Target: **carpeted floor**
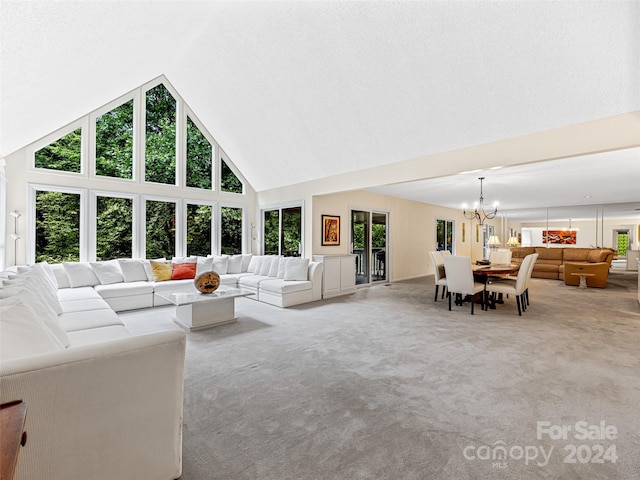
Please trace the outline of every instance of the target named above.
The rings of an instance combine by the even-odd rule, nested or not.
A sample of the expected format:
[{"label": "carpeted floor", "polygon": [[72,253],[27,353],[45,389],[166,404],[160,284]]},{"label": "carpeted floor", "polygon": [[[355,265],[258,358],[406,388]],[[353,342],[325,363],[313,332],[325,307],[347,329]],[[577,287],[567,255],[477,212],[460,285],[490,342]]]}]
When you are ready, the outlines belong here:
[{"label": "carpeted floor", "polygon": [[[640,479],[640,306],[637,300],[637,275],[612,272],[607,288],[582,291],[554,280],[533,280],[530,308],[519,318],[513,297],[493,311],[471,314],[468,304],[448,311],[446,301],[433,302],[433,277],[362,289],[353,295],[282,310],[244,298],[237,303],[238,323],[189,334],[185,383],[183,480],[391,479]],[[176,327],[170,322],[171,307],[123,314],[122,318],[133,332]],[[565,427],[567,438],[549,438]],[[585,429],[592,437],[581,437]]]}]

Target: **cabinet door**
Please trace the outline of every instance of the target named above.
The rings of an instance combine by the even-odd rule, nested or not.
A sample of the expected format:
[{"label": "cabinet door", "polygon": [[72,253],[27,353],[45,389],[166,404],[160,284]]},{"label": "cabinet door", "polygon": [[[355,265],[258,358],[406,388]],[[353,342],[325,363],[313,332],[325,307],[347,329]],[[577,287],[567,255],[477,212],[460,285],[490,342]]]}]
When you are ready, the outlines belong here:
[{"label": "cabinet door", "polygon": [[339,258],[324,258],[324,293],[327,294],[338,293],[341,289],[341,263]]},{"label": "cabinet door", "polygon": [[341,286],[341,290],[345,291],[346,290],[354,289],[356,284],[355,265],[355,257],[351,256],[341,258],[341,276],[340,280]]}]

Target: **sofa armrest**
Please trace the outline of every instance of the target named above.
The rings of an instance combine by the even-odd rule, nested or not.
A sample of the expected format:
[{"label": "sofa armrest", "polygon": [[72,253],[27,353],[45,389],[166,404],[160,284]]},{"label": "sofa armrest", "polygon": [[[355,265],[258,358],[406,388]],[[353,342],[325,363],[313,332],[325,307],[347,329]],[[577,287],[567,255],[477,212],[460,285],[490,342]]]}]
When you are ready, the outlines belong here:
[{"label": "sofa armrest", "polygon": [[322,299],[323,270],[324,266],[322,262],[310,262],[308,269],[308,279],[312,284],[312,297],[314,301]]},{"label": "sofa armrest", "polygon": [[184,362],[186,337],[182,331],[166,331],[3,362],[0,368],[1,402],[22,399],[27,405],[27,423],[28,441],[21,453],[15,479],[51,478],[56,479],[175,479],[181,475]]},{"label": "sofa armrest", "polygon": [[579,285],[580,278],[577,274],[582,273],[591,274],[594,276],[588,276],[586,279],[587,286],[592,287],[605,288],[608,279],[609,267],[608,263],[604,262],[593,263],[585,262],[564,262],[564,281],[566,285]]}]

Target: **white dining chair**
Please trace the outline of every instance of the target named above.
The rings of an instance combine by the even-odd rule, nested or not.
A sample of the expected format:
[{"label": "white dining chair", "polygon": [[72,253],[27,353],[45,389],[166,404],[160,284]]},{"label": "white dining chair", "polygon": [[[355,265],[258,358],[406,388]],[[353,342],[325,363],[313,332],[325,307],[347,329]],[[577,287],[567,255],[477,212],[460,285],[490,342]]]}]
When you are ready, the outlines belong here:
[{"label": "white dining chair", "polygon": [[524,258],[515,280],[507,279],[495,281],[486,285],[486,292],[495,299],[495,294],[514,295],[516,299],[518,313],[521,317],[523,311],[526,310],[525,295],[527,287],[527,282],[533,270],[532,265],[537,258],[537,254],[530,254]]},{"label": "white dining chair", "polygon": [[496,250],[490,250],[489,254],[488,259],[492,264],[503,265],[507,265],[511,264],[512,254],[511,250],[507,249],[498,249]]},{"label": "white dining chair", "polygon": [[460,305],[466,296],[471,296],[471,314],[474,314],[474,298],[476,294],[482,293],[482,306],[484,310],[485,302],[485,284],[474,281],[470,257],[466,256],[445,256],[443,259],[447,281],[447,285],[449,301],[449,310],[451,310],[451,296],[456,293],[456,299],[460,298]]},{"label": "white dining chair", "polygon": [[444,265],[441,251],[429,251],[429,256],[434,270],[435,290],[435,294],[434,301],[437,301],[439,288],[441,286],[443,287],[442,294],[443,300],[447,289],[447,281],[444,269]]}]

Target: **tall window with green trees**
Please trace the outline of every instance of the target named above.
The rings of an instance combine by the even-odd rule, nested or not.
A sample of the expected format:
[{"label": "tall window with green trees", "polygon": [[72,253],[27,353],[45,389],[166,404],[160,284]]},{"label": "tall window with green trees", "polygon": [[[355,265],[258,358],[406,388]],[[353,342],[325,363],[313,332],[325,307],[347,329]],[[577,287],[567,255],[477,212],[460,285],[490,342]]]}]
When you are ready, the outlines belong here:
[{"label": "tall window with green trees", "polygon": [[97,196],[96,201],[96,211],[97,215],[96,224],[96,260],[100,261],[103,260],[132,257],[133,221],[133,200],[130,198],[124,198],[104,196]]},{"label": "tall window with green trees", "polygon": [[436,220],[437,250],[447,250],[453,253],[453,240],[454,222],[449,220],[443,220],[440,219]]},{"label": "tall window with green trees", "polygon": [[229,207],[223,206],[221,209],[221,254],[238,254],[242,253],[242,242],[243,234],[242,230],[243,218],[243,208]]},{"label": "tall window with green trees", "polygon": [[36,262],[46,261],[50,263],[57,263],[65,261],[80,261],[80,215],[81,201],[80,194],[38,190],[35,195],[36,234],[35,239],[35,258]]},{"label": "tall window with green trees", "polygon": [[187,176],[186,183],[188,187],[212,190],[212,174],[213,148],[211,144],[191,119],[187,116],[186,134],[187,132],[187,160],[186,164],[187,170]]},{"label": "tall window with green trees", "polygon": [[243,194],[243,187],[242,183],[232,170],[226,163],[223,159],[220,159],[221,165],[221,192],[236,193]]},{"label": "tall window with green trees", "polygon": [[74,173],[81,173],[81,129],[79,128],[41,149],[35,152],[35,167]]},{"label": "tall window with green trees", "polygon": [[175,255],[176,229],[176,205],[174,202],[146,200],[146,257],[151,259],[156,258],[170,258]]},{"label": "tall window with green trees", "polygon": [[265,210],[263,214],[263,239],[264,237],[263,249],[265,254],[278,254],[286,256],[301,256],[302,228],[302,207],[298,206],[296,207],[282,208],[270,210]]},{"label": "tall window with green trees", "polygon": [[133,179],[133,122],[134,108],[133,99],[100,116],[96,120],[96,158],[95,169],[97,175],[127,179]]},{"label": "tall window with green trees", "polygon": [[187,204],[187,255],[192,256],[198,255],[205,256],[212,253],[212,207],[209,205]]},{"label": "tall window with green trees", "polygon": [[164,85],[161,84],[146,92],[146,106],[145,181],[167,184],[175,184],[176,180],[176,101]]}]

